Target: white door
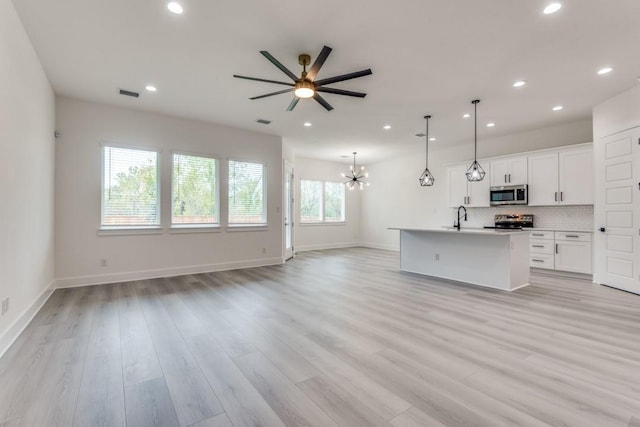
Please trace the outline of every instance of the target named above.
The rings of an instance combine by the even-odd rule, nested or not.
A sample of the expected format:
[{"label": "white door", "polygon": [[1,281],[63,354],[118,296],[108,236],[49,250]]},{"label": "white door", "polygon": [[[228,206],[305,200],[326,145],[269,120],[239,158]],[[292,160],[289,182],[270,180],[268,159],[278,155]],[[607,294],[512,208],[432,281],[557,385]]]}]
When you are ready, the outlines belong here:
[{"label": "white door", "polygon": [[569,205],[588,205],[594,203],[594,189],[595,181],[593,169],[593,152],[591,148],[575,149],[563,150],[559,152],[559,198],[560,204]]},{"label": "white door", "polygon": [[291,259],[294,255],[293,241],[294,211],[294,173],[293,166],[286,162],[285,161],[284,174],[284,188],[283,195],[284,199],[283,203],[284,207],[284,256],[285,260]]},{"label": "white door", "polygon": [[527,157],[512,158],[509,163],[509,176],[508,174],[509,185],[523,185],[528,183],[528,176],[527,172],[528,168],[528,162]]},{"label": "white door", "polygon": [[594,149],[596,185],[594,217],[596,230],[595,245],[596,274],[593,281],[632,292],[640,293],[639,262],[640,251],[638,247],[640,226],[640,214],[634,211],[634,206],[638,206],[639,196],[638,182],[640,175],[633,167],[640,165],[639,153],[640,131],[636,128],[603,138],[594,143]]},{"label": "white door", "polygon": [[558,188],[558,154],[555,152],[550,154],[544,154],[529,156],[528,161],[528,204],[531,206],[543,206],[556,205],[559,199]]},{"label": "white door", "polygon": [[563,271],[574,272],[588,274],[592,274],[591,263],[592,254],[591,251],[591,242],[584,242],[556,241],[555,245],[555,269]]},{"label": "white door", "polygon": [[490,207],[490,177],[485,175],[485,178],[481,181],[468,182],[468,193],[467,202],[468,206],[473,207]]},{"label": "white door", "polygon": [[490,165],[490,180],[491,186],[502,186],[509,185],[508,181],[509,169],[509,160],[500,160],[492,161]]},{"label": "white door", "polygon": [[448,168],[449,198],[449,207],[456,207],[467,204],[467,195],[468,197],[467,186],[468,181],[465,174],[467,169],[467,165],[465,165]]}]

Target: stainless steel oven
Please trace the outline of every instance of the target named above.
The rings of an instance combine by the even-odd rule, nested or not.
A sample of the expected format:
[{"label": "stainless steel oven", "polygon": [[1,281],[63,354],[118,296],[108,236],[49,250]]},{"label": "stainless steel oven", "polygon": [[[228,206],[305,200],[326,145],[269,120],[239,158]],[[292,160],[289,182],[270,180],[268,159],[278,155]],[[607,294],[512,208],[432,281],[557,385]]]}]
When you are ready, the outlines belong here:
[{"label": "stainless steel oven", "polygon": [[509,205],[528,205],[528,186],[526,185],[498,186],[490,187],[490,206]]}]

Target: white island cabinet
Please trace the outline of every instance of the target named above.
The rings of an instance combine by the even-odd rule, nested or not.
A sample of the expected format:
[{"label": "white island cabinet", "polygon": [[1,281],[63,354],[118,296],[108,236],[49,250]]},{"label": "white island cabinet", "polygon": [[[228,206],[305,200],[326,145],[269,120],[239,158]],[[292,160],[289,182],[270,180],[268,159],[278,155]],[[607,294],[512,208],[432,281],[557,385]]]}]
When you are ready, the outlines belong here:
[{"label": "white island cabinet", "polygon": [[400,270],[415,273],[492,288],[511,291],[527,285],[529,281],[529,231],[499,231],[488,229],[464,229],[459,230],[442,227],[438,229],[394,228],[389,229],[400,231]]}]

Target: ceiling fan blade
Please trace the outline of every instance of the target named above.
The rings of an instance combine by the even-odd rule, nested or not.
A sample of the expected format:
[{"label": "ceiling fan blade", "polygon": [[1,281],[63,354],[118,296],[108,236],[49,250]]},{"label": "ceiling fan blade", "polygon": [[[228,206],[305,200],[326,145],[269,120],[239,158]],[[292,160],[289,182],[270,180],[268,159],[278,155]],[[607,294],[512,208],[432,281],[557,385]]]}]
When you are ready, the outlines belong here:
[{"label": "ceiling fan blade", "polygon": [[247,77],[249,76],[235,75],[234,73],[233,77],[238,78],[250,80],[263,82],[272,83],[290,86],[294,86],[294,84],[293,83],[283,82],[259,78]]},{"label": "ceiling fan blade", "polygon": [[322,66],[333,49],[327,46],[324,46],[311,67],[307,74],[307,79],[313,81]]},{"label": "ceiling fan blade", "polygon": [[328,84],[331,84],[364,76],[371,75],[372,73],[371,69],[367,69],[360,71],[346,74],[325,79],[314,81],[316,87]]},{"label": "ceiling fan blade", "polygon": [[316,92],[313,97],[316,101],[322,105],[327,111],[331,111],[333,108],[329,103]]},{"label": "ceiling fan blade", "polygon": [[266,51],[260,51],[261,54],[266,57],[269,61],[286,74],[295,82],[299,78],[294,74],[276,59],[270,54]]},{"label": "ceiling fan blade", "polygon": [[252,100],[259,99],[271,96],[285,93],[293,91],[293,88],[289,89],[287,89],[275,92],[270,93],[263,95],[250,98],[248,98]]},{"label": "ceiling fan blade", "polygon": [[364,98],[366,95],[366,93],[357,92],[339,89],[323,87],[321,87],[316,89],[316,91],[320,92],[336,94],[344,95],[348,96]]},{"label": "ceiling fan blade", "polygon": [[294,97],[289,105],[287,109],[287,111],[291,111],[294,109],[298,102],[300,98],[299,98],[296,96],[294,96]]}]

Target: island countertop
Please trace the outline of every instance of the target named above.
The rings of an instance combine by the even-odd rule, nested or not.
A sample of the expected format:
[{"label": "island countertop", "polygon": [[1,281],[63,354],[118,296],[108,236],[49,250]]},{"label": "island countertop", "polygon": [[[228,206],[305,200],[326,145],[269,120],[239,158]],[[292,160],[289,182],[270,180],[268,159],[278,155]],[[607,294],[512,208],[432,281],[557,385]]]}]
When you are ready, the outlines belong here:
[{"label": "island countertop", "polygon": [[388,227],[400,232],[400,270],[449,280],[509,291],[528,285],[529,275],[529,243],[530,235],[529,231],[473,228],[433,227],[435,228]]},{"label": "island countertop", "polygon": [[443,226],[443,227],[424,228],[398,227],[388,227],[389,230],[420,232],[448,233],[459,234],[474,234],[495,235],[499,235],[503,236],[506,235],[527,233],[529,231],[527,230],[492,229],[466,227],[468,228],[463,227],[459,230],[454,227]]}]

